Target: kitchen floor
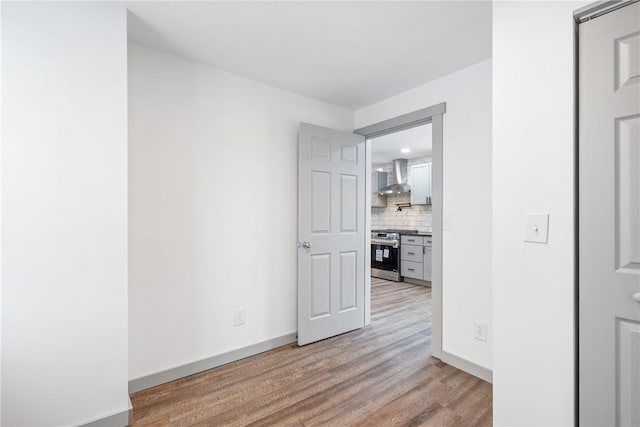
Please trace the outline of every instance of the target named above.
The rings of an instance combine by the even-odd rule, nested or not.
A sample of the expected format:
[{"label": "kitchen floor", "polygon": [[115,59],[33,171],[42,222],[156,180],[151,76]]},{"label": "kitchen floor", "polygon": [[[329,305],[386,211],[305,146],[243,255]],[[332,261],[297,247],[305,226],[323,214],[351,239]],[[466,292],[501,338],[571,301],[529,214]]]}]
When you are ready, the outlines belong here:
[{"label": "kitchen floor", "polygon": [[335,426],[361,425],[492,426],[492,388],[490,384],[430,357],[431,288],[372,278],[372,324],[365,328],[302,347],[292,344],[211,370],[133,394],[133,425],[220,426],[328,425]]}]

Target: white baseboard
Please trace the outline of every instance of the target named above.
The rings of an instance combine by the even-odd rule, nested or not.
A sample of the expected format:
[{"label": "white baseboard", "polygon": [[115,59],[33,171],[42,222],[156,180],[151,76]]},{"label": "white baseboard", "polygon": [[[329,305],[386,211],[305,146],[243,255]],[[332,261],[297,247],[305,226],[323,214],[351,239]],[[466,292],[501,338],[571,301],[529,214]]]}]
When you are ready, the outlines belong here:
[{"label": "white baseboard", "polygon": [[297,333],[293,333],[271,339],[225,353],[214,356],[146,376],[130,380],[128,389],[130,394],[136,392],[191,375],[214,368],[282,346],[296,342]]},{"label": "white baseboard", "polygon": [[488,382],[492,384],[492,370],[477,364],[466,359],[452,354],[447,352],[443,350],[441,356],[441,361],[446,363],[470,374]]},{"label": "white baseboard", "polygon": [[98,419],[87,423],[81,424],[81,427],[125,427],[130,425],[132,421],[132,404],[129,398],[128,408],[127,410],[121,411],[108,416],[104,417]]}]

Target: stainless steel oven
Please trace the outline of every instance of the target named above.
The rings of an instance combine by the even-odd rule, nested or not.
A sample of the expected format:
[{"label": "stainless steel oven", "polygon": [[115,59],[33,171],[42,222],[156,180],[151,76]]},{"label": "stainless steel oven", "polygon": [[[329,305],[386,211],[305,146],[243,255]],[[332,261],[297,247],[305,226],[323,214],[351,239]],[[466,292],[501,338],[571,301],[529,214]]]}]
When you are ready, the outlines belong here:
[{"label": "stainless steel oven", "polygon": [[400,281],[400,234],[395,232],[379,231],[372,231],[371,236],[371,276],[396,281]]}]

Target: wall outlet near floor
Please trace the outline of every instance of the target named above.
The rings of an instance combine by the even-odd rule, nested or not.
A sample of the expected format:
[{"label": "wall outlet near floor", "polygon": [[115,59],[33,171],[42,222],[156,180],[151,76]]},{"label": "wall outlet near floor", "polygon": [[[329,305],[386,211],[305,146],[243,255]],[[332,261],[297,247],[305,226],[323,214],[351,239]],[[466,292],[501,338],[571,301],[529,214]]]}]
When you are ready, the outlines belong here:
[{"label": "wall outlet near floor", "polygon": [[474,338],[481,341],[487,341],[488,333],[488,324],[481,322],[476,321],[475,323],[474,321]]},{"label": "wall outlet near floor", "polygon": [[234,326],[240,326],[245,324],[246,320],[246,309],[244,308],[239,308],[233,311],[233,322]]}]

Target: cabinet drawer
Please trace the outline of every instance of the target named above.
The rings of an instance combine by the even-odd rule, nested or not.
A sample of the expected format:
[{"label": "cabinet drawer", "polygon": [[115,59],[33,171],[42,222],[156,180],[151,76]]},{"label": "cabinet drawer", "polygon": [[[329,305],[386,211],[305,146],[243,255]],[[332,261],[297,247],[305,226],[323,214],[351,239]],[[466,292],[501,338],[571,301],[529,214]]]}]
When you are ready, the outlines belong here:
[{"label": "cabinet drawer", "polygon": [[418,262],[405,261],[401,261],[401,275],[405,277],[413,278],[423,280],[423,264]]},{"label": "cabinet drawer", "polygon": [[423,237],[421,236],[409,235],[401,235],[401,243],[402,245],[406,244],[411,245],[423,245]]},{"label": "cabinet drawer", "polygon": [[403,244],[401,247],[401,260],[404,261],[423,262],[423,246],[420,246]]}]

